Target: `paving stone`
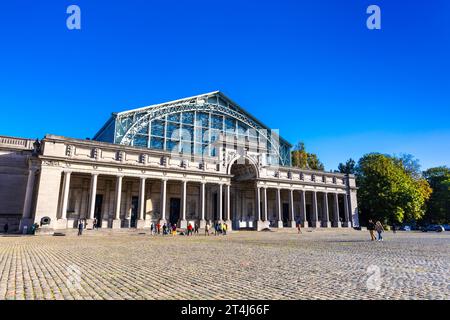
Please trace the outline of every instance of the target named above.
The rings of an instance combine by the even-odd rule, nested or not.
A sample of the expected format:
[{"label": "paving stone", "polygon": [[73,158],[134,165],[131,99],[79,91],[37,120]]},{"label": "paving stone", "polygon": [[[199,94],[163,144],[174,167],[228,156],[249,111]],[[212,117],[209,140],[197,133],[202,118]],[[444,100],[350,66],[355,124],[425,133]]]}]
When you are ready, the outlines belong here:
[{"label": "paving stone", "polygon": [[316,299],[450,299],[450,233],[430,233],[410,232],[386,233],[384,242],[370,242],[366,232],[347,230],[305,231],[300,235],[292,231],[285,230],[274,232],[234,232],[226,236],[181,236],[171,237],[140,235],[135,231],[114,233],[98,231],[86,231],[82,238],[69,233],[66,237],[39,236],[35,237],[0,237],[0,299],[89,299],[152,299]]}]

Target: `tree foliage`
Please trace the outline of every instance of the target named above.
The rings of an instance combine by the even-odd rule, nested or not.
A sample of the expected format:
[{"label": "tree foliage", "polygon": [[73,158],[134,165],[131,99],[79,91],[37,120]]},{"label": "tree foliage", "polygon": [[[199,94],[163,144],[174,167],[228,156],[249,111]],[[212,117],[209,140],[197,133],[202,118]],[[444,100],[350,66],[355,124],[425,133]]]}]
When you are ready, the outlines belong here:
[{"label": "tree foliage", "polygon": [[292,166],[297,167],[304,169],[323,170],[325,169],[323,163],[322,164],[317,155],[313,153],[307,153],[304,142],[299,142],[294,149],[291,154]]},{"label": "tree foliage", "polygon": [[427,209],[423,220],[429,223],[446,223],[450,221],[450,168],[444,166],[431,168],[423,172],[423,176],[428,182],[433,191],[430,198],[427,202]]},{"label": "tree foliage", "polygon": [[401,223],[405,221],[410,221],[417,220],[423,217],[425,212],[425,202],[429,198],[432,191],[427,181],[420,177],[416,177],[404,163],[398,158],[393,157],[377,153],[372,153],[363,156],[359,161],[355,171],[357,179],[358,193],[358,205],[362,220],[375,219],[388,223]]},{"label": "tree foliage", "polygon": [[355,172],[356,163],[353,159],[349,158],[351,159],[347,160],[345,164],[341,163],[339,163],[338,167],[338,171],[339,173],[350,174],[354,174]]}]

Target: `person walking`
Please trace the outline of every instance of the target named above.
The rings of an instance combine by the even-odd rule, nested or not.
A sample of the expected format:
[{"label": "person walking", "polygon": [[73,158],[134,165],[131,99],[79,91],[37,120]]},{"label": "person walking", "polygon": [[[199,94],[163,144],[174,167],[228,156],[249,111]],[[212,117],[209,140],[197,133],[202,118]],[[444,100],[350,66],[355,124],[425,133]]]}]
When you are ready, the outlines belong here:
[{"label": "person walking", "polygon": [[4,228],[4,233],[7,234],[9,229],[9,227],[8,223],[5,223],[4,227],[3,230]]},{"label": "person walking", "polygon": [[395,235],[396,232],[396,224],[394,223],[392,227],[392,230]]},{"label": "person walking", "polygon": [[367,228],[369,232],[371,237],[371,241],[375,241],[376,239],[375,234],[374,236],[375,225],[372,220],[373,219],[369,219]]},{"label": "person walking", "polygon": [[[173,224],[172,227],[172,234],[174,237],[177,233],[177,228],[176,224]],[[192,229],[192,226],[191,227]]]},{"label": "person walking", "polygon": [[98,222],[97,218],[94,218],[93,225],[93,229],[98,230]]},{"label": "person walking", "polygon": [[383,226],[380,221],[377,221],[375,225],[375,228],[378,234],[378,241],[383,241],[382,234],[382,233],[384,230]]},{"label": "person walking", "polygon": [[[166,235],[167,231],[167,226],[165,222],[162,227],[162,234],[163,236]],[[160,231],[158,227],[158,234],[160,234]]]},{"label": "person walking", "polygon": [[194,225],[194,234],[199,234],[199,226],[196,222]]},{"label": "person walking", "polygon": [[160,234],[160,230],[161,226],[159,221],[156,226],[156,230],[158,235]]},{"label": "person walking", "polygon": [[209,221],[205,226],[205,237],[206,235],[209,236],[210,234],[209,229],[210,231],[210,226]]},{"label": "person walking", "polygon": [[192,234],[192,232],[193,228],[190,222],[187,227],[187,236],[193,235]]},{"label": "person walking", "polygon": [[297,223],[297,226],[298,234],[301,234],[302,233],[301,228],[301,224],[299,220]]},{"label": "person walking", "polygon": [[153,235],[154,229],[154,225],[152,221],[150,228],[150,232],[151,230],[150,235]]},{"label": "person walking", "polygon": [[83,221],[80,219],[78,223],[78,236],[81,236],[84,228]]}]

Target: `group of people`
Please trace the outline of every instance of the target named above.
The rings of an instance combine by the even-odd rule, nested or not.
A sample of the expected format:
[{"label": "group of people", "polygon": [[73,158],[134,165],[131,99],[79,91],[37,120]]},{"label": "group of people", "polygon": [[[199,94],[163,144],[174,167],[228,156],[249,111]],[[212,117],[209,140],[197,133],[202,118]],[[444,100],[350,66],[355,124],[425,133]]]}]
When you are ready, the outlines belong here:
[{"label": "group of people", "polygon": [[[177,231],[178,229],[176,224],[166,223],[162,225],[158,222],[156,223],[151,223],[150,228],[150,235],[167,235],[171,234],[173,235],[177,235]],[[191,224],[193,223],[188,223],[187,228],[179,233],[181,234],[191,236],[195,234],[199,234],[200,227],[197,223]],[[228,226],[226,223],[216,222],[213,227],[215,236],[220,234],[225,235],[227,234]],[[208,222],[205,226],[205,236],[209,236],[212,233],[211,228],[211,224]]]},{"label": "group of people", "polygon": [[[384,232],[384,228],[380,221],[377,221],[375,224],[372,219],[369,219],[367,227],[368,232],[369,231],[371,239],[371,241],[375,241],[375,240],[379,241],[383,241],[382,234]],[[376,231],[378,235],[378,240],[375,235],[375,231]]]}]

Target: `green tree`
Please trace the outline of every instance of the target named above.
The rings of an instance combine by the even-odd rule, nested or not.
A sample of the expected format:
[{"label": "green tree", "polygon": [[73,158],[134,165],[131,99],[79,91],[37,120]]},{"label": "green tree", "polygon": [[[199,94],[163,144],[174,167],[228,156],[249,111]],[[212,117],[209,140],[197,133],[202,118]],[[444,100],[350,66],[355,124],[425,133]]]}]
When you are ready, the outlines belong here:
[{"label": "green tree", "polygon": [[430,198],[427,202],[427,209],[423,220],[429,223],[448,223],[450,220],[450,168],[444,166],[431,168],[423,172],[423,176],[428,182],[433,191]]},{"label": "green tree", "polygon": [[321,162],[316,154],[307,152],[305,146],[304,142],[298,142],[291,154],[292,166],[304,169],[308,168],[315,170],[325,170],[324,166]]},{"label": "green tree", "polygon": [[403,163],[396,158],[390,156],[377,153],[372,153],[363,156],[359,161],[355,171],[357,179],[358,191],[358,205],[362,221],[366,221],[370,218],[379,220],[385,223],[401,223],[405,221],[413,221],[422,218],[425,212],[425,201],[429,198],[431,191],[427,181],[421,178],[414,177],[403,165]]},{"label": "green tree", "polygon": [[349,174],[353,174],[355,173],[355,169],[356,163],[354,160],[350,158],[351,159],[347,160],[345,164],[341,163],[339,163],[338,168],[338,172],[340,173]]}]

